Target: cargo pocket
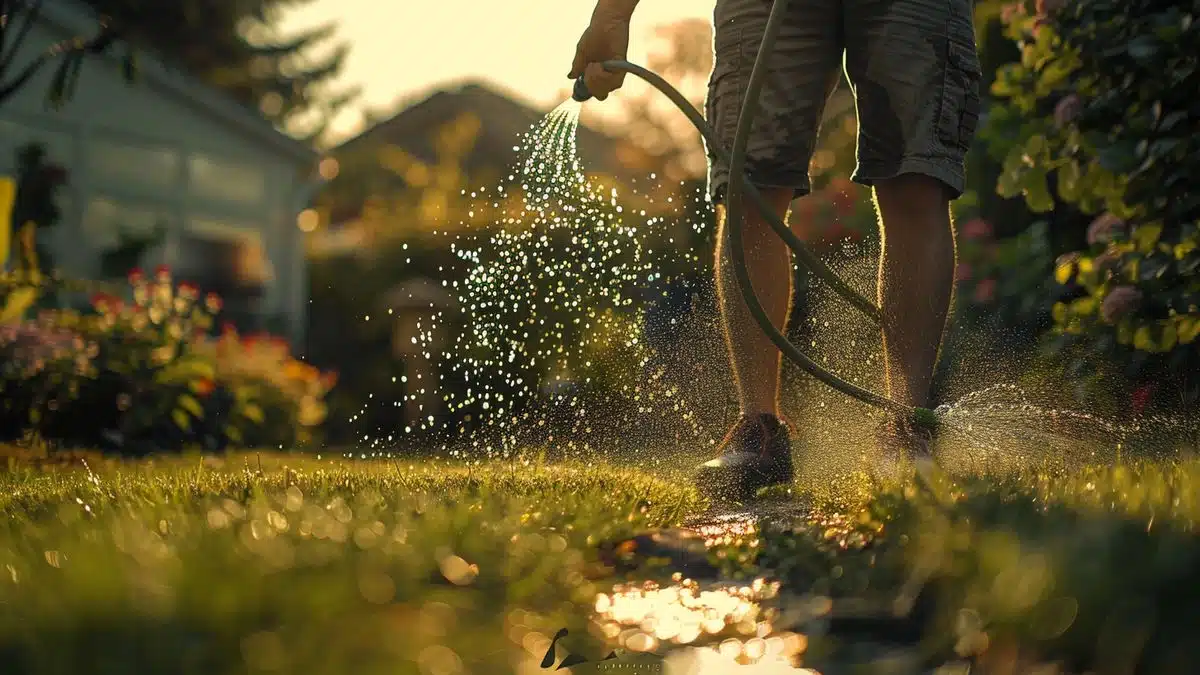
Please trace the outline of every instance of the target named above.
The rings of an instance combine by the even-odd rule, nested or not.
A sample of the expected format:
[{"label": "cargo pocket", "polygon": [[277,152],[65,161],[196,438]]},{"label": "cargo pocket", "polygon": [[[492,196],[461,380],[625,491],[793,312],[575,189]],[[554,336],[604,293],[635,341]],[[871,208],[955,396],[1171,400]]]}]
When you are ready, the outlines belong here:
[{"label": "cargo pocket", "polygon": [[980,84],[982,75],[978,57],[971,44],[952,39],[948,43],[948,51],[944,74],[944,79],[938,130],[940,139],[946,147],[965,151],[970,145],[977,129],[980,112]]},{"label": "cargo pocket", "polygon": [[714,66],[708,85],[705,114],[708,124],[724,147],[725,151],[729,151],[736,128],[741,103],[743,82],[742,72],[741,33],[740,27],[723,27],[717,32],[714,42]]}]

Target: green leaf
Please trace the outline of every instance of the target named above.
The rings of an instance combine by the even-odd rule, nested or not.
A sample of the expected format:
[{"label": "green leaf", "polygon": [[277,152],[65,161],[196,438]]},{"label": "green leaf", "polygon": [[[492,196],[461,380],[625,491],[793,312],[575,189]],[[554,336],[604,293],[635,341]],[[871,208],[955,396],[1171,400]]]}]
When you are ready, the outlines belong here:
[{"label": "green leaf", "polygon": [[1142,225],[1135,228],[1132,233],[1131,237],[1138,250],[1147,253],[1153,251],[1162,231],[1162,225]]},{"label": "green leaf", "polygon": [[189,431],[191,427],[191,419],[185,410],[178,408],[172,409],[171,416],[173,421],[182,431]]},{"label": "green leaf", "polygon": [[173,362],[159,371],[155,377],[155,381],[160,384],[167,384],[184,383],[196,379],[216,379],[215,365],[207,360],[196,358],[183,358]]},{"label": "green leaf", "polygon": [[4,305],[0,310],[0,324],[18,322],[25,317],[30,308],[34,305],[39,295],[38,289],[31,286],[22,286],[11,291],[5,301]]},{"label": "green leaf", "polygon": [[202,404],[193,396],[189,394],[182,394],[178,400],[178,405],[196,418],[202,418],[204,415],[204,410]]},{"label": "green leaf", "polygon": [[1057,179],[1057,189],[1060,196],[1065,202],[1074,203],[1079,199],[1080,194],[1082,171],[1077,161],[1072,159],[1065,162],[1058,170],[1056,175]]},{"label": "green leaf", "polygon": [[1046,172],[1044,168],[1036,168],[1027,172],[1022,183],[1022,187],[1026,202],[1030,209],[1036,213],[1042,213],[1052,211],[1055,205],[1053,197],[1049,191]]},{"label": "green leaf", "polygon": [[1102,167],[1114,174],[1122,174],[1134,170],[1140,162],[1136,150],[1137,142],[1126,139],[1102,148],[1098,154],[1098,159]]},{"label": "green leaf", "polygon": [[245,403],[240,409],[242,416],[257,424],[262,424],[265,419],[265,413],[260,405],[253,403]]},{"label": "green leaf", "polygon": [[1005,158],[1002,171],[997,181],[997,194],[1006,198],[1016,197],[1021,194],[1026,173],[1028,169],[1022,158],[1024,153],[1020,147],[1014,147]]},{"label": "green leaf", "polygon": [[1130,56],[1140,63],[1144,64],[1148,62],[1156,56],[1159,50],[1159,46],[1156,40],[1150,35],[1143,34],[1133,39],[1127,44],[1126,49]]}]

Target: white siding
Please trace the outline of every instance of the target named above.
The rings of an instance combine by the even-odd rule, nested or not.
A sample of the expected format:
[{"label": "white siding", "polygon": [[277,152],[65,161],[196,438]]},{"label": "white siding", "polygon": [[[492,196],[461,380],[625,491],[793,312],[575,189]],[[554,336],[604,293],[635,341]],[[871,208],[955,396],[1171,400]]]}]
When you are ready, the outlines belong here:
[{"label": "white siding", "polygon": [[[301,169],[296,160],[242,126],[224,120],[148,76],[127,85],[114,62],[86,59],[74,98],[57,112],[44,105],[54,67],[49,67],[0,107],[0,173],[12,172],[15,148],[29,141],[45,143],[51,159],[70,170],[70,187],[64,192],[62,221],[50,239],[60,266],[72,274],[93,275],[98,272],[98,251],[115,243],[119,224],[131,231],[151,229],[159,219],[168,227],[166,243],[146,264],[186,262],[186,251],[179,251],[180,233],[194,222],[222,226],[225,232],[260,240],[275,272],[263,305],[264,314],[286,315],[291,326],[300,329],[307,304],[301,234],[294,224],[299,208]],[[33,29],[17,61],[19,67],[52,42],[68,36],[47,23]]]}]

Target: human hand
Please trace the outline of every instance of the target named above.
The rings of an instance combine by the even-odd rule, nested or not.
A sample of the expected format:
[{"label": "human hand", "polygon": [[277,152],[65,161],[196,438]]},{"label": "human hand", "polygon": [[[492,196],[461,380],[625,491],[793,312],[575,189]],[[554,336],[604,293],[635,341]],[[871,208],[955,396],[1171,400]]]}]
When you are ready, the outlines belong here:
[{"label": "human hand", "polygon": [[579,40],[573,63],[568,78],[575,79],[582,76],[589,92],[598,100],[604,101],[611,92],[621,87],[625,77],[625,72],[609,72],[600,63],[607,60],[626,60],[627,56],[630,30],[630,19],[633,3],[627,1],[599,0],[589,25]]}]

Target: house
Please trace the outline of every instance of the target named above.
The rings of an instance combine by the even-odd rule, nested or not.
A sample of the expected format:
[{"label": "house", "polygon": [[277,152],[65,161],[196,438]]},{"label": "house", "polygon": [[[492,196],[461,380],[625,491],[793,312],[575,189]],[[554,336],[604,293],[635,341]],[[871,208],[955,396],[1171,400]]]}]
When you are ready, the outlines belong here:
[{"label": "house", "polygon": [[[453,170],[461,172],[461,178],[473,186],[498,187],[520,159],[515,149],[527,132],[550,112],[525,103],[480,82],[468,81],[458,86],[439,90],[327,151],[328,156],[340,164],[339,178],[331,181],[325,194],[325,227],[314,231],[309,245],[315,255],[332,255],[370,248],[370,234],[364,221],[374,202],[382,195],[420,192],[427,189],[380,159],[390,148],[423,165],[435,166],[439,161],[439,145],[446,132],[466,134],[463,153]],[[653,172],[647,154],[628,139],[617,139],[580,123],[576,131],[576,147],[583,167],[590,174],[619,182]]]},{"label": "house", "polygon": [[[93,279],[125,273],[100,264],[105,255],[141,241],[145,248],[139,266],[169,265],[178,277],[225,295],[226,317],[249,329],[268,329],[301,340],[308,297],[303,234],[297,226],[297,216],[312,198],[317,157],[310,147],[281,133],[255,111],[144,53],[139,53],[139,79],[131,85],[122,78],[117,58],[85,58],[75,95],[61,110],[48,109],[44,102],[54,68],[49,66],[0,108],[0,173],[12,174],[17,149],[31,142],[43,145],[50,161],[67,168],[70,178],[59,204],[63,217],[58,225],[41,233],[64,275]],[[17,67],[29,62],[51,44],[67,38],[96,34],[97,21],[87,8],[70,0],[48,0],[16,59]]]}]

